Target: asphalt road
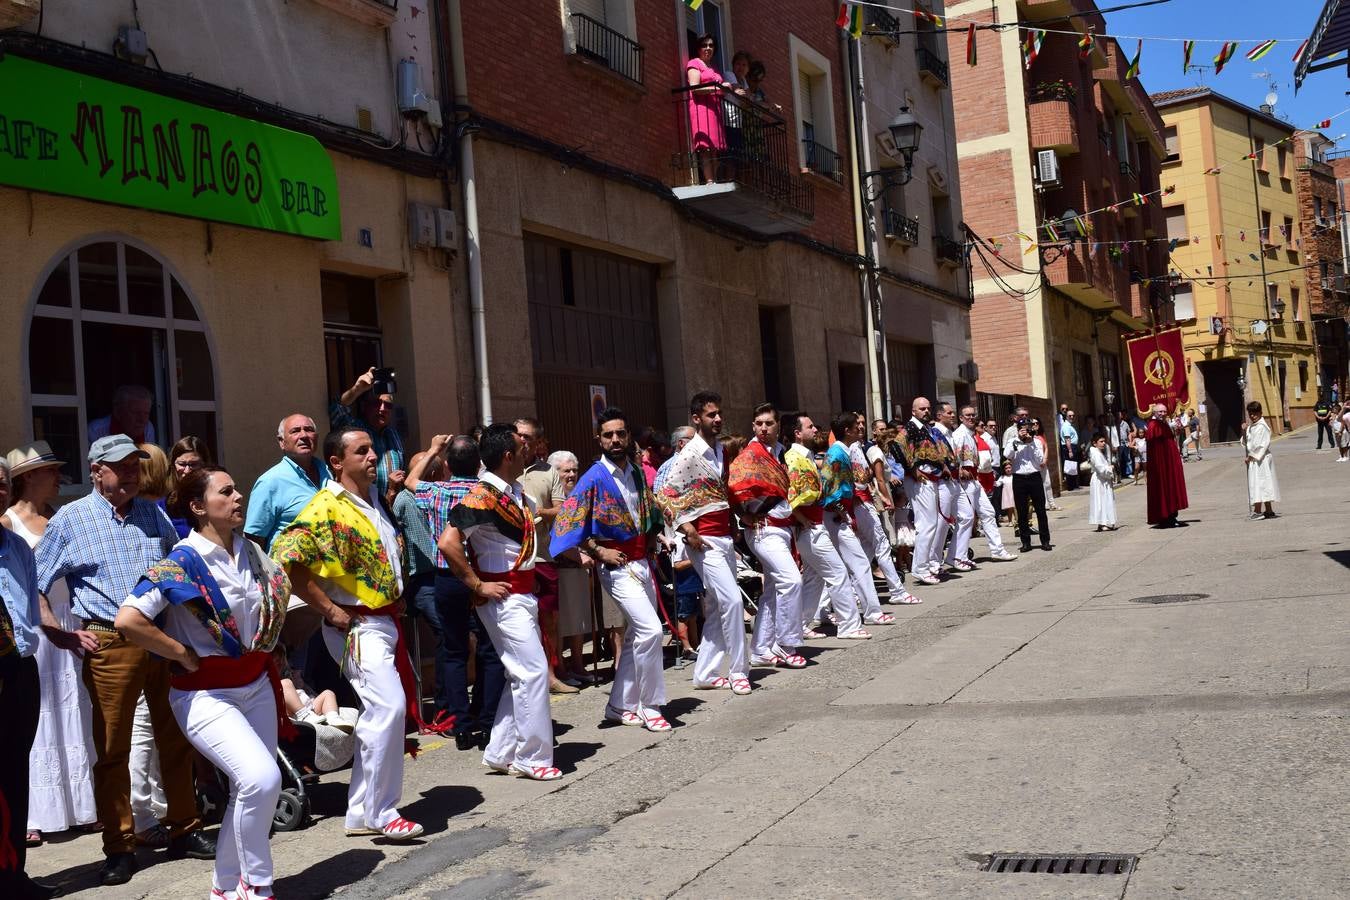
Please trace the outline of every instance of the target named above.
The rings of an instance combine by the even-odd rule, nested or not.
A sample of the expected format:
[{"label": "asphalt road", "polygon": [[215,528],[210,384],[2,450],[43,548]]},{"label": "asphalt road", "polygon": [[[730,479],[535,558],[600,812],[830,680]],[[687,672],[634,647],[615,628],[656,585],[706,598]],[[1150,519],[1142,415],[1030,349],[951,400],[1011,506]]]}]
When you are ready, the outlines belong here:
[{"label": "asphalt road", "polygon": [[[273,840],[280,898],[681,897],[1350,897],[1350,734],[1346,722],[1350,699],[1350,465],[1337,465],[1302,432],[1273,445],[1284,500],[1276,520],[1247,522],[1244,469],[1237,448],[1217,448],[1186,468],[1191,499],[1187,528],[1161,532],[1145,526],[1143,484],[1118,491],[1122,530],[1098,535],[1086,526],[1086,490],[1067,495],[1051,523],[1054,547],[923,590],[922,606],[892,608],[900,621],[869,642],[815,641],[805,671],[757,670],[749,697],[690,690],[689,670],[668,669],[670,735],[601,724],[604,687],[554,701],[561,782],[543,784],[489,774],[474,753],[436,744],[406,768],[404,813],[428,826],[426,838],[411,847],[342,837],[343,779],[326,778],[316,797],[317,824]],[[1127,854],[1139,857],[1131,875],[990,874],[980,870],[986,853]],[[127,886],[97,891],[100,899],[206,896],[209,862],[155,862],[158,854],[142,851],[143,871]],[[61,882],[73,896],[93,897],[98,837],[56,838],[30,855],[31,874]],[[1139,598],[1191,594],[1180,602],[1142,602]]]}]

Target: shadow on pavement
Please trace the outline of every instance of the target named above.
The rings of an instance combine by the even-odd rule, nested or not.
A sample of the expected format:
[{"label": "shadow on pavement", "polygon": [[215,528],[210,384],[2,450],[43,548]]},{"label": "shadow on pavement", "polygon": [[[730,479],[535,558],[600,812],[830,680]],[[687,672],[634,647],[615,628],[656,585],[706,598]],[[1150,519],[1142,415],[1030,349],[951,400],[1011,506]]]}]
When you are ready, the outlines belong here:
[{"label": "shadow on pavement", "polygon": [[420,799],[401,806],[400,811],[405,817],[422,825],[427,836],[445,832],[449,819],[468,812],[485,802],[483,794],[476,788],[459,785],[441,785],[432,787],[422,792]]},{"label": "shadow on pavement", "polygon": [[1324,555],[1345,567],[1350,568],[1350,550],[1339,550],[1335,551],[1325,551]]},{"label": "shadow on pavement", "polygon": [[367,847],[342,851],[329,858],[315,863],[298,873],[278,879],[274,884],[275,895],[293,900],[317,900],[328,896],[336,889],[357,882],[369,875],[384,858],[384,852]]},{"label": "shadow on pavement", "polygon": [[568,742],[555,747],[553,765],[558,768],[565,774],[575,771],[577,763],[594,756],[604,745],[599,743],[581,742]]}]

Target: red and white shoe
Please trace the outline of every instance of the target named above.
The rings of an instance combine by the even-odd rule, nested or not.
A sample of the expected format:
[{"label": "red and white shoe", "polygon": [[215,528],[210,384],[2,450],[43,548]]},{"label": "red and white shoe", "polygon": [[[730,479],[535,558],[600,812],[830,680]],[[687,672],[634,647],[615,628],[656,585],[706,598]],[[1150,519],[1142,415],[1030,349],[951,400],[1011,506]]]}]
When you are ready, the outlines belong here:
[{"label": "red and white shoe", "polygon": [[630,710],[620,710],[607,705],[604,714],[604,721],[621,724],[627,726],[635,726],[642,725],[642,719],[634,712]]},{"label": "red and white shoe", "polygon": [[511,773],[517,776],[539,781],[548,781],[560,779],[562,774],[559,768],[551,766],[544,766],[526,767],[513,763],[511,767]]},{"label": "red and white shoe", "polygon": [[235,900],[271,900],[274,896],[271,886],[250,886],[241,879],[240,883],[234,895]]},{"label": "red and white shoe", "polygon": [[953,569],[963,572],[969,572],[975,570],[977,567],[972,563],[967,560],[957,559],[950,564]]},{"label": "red and white shoe", "polygon": [[725,689],[730,686],[730,681],[725,677],[717,677],[712,682],[706,683],[699,683],[695,682],[694,687],[695,690],[716,690]]},{"label": "red and white shoe", "polygon": [[652,713],[648,714],[644,714],[640,721],[645,729],[652,732],[667,732],[672,730],[672,727],[666,719],[658,713]]},{"label": "red and white shoe", "polygon": [[381,834],[387,839],[398,842],[412,840],[420,836],[425,832],[422,825],[400,817],[385,825],[381,830]]},{"label": "red and white shoe", "polygon": [[213,887],[208,900],[237,900],[238,896],[236,891],[232,890],[226,891]]}]

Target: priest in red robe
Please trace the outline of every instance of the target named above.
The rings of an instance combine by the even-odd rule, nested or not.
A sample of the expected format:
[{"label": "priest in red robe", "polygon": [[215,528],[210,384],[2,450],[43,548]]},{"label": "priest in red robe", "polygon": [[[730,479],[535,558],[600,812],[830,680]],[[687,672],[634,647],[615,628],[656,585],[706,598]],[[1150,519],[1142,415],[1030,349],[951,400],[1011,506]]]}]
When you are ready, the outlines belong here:
[{"label": "priest in red robe", "polygon": [[1160,403],[1152,406],[1152,415],[1146,426],[1147,458],[1147,518],[1149,524],[1162,528],[1185,526],[1177,518],[1179,511],[1189,507],[1181,456],[1173,433],[1168,421],[1166,407]]}]

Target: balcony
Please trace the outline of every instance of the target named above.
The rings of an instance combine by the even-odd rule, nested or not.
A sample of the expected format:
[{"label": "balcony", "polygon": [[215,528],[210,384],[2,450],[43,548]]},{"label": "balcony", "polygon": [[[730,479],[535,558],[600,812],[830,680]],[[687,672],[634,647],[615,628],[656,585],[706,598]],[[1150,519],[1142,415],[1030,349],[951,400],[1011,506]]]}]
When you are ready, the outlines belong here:
[{"label": "balcony", "polygon": [[1062,156],[1074,155],[1079,151],[1079,131],[1077,117],[1076,91],[1070,86],[1058,83],[1042,83],[1028,92],[1029,127],[1032,147],[1037,150],[1052,149]]},{"label": "balcony", "polygon": [[644,47],[623,34],[583,14],[575,13],[571,17],[574,46],[573,53],[578,57],[601,66],[639,86],[643,84]]},{"label": "balcony", "polygon": [[838,183],[842,183],[841,157],[837,152],[813,140],[805,139],[801,142],[803,146],[803,160],[805,170]]},{"label": "balcony", "polygon": [[702,214],[760,234],[776,234],[799,231],[814,220],[814,188],[796,172],[794,147],[784,120],[750,100],[713,86],[687,87],[673,89],[681,137],[673,162],[676,173],[672,190],[677,199]]},{"label": "balcony", "polygon": [[1138,174],[1132,164],[1126,160],[1119,163],[1119,170],[1122,177],[1129,180],[1137,183],[1138,179]]},{"label": "balcony", "polygon": [[1054,287],[1088,309],[1104,311],[1129,311],[1143,299],[1134,297],[1125,256],[1117,260],[1108,252],[1098,252],[1095,257],[1090,254],[1090,245],[1086,242],[1070,242],[1055,248],[1047,248],[1043,255],[1043,272],[1047,281]]},{"label": "balcony", "polygon": [[1126,116],[1136,134],[1148,140],[1160,158],[1166,153],[1163,137],[1163,123],[1146,91],[1142,88],[1137,78],[1125,78],[1129,61],[1118,44],[1113,41],[1106,43],[1103,64],[1094,69],[1093,76],[1118,110]]},{"label": "balcony", "polygon": [[898,46],[900,33],[900,24],[898,19],[885,10],[877,7],[864,7],[865,25],[865,34],[891,48]]},{"label": "balcony", "polygon": [[913,218],[905,216],[901,211],[887,207],[883,210],[882,215],[884,236],[887,240],[909,246],[917,246],[919,239],[919,225],[917,217]]},{"label": "balcony", "polygon": [[934,234],[934,254],[939,263],[955,267],[964,265],[965,259],[965,245],[961,242],[952,239],[946,235]]},{"label": "balcony", "polygon": [[919,41],[916,51],[917,64],[920,76],[926,81],[936,86],[945,87],[949,85],[949,67],[947,62],[941,58],[936,49],[936,42],[931,39],[925,40],[926,32],[919,34]]}]

